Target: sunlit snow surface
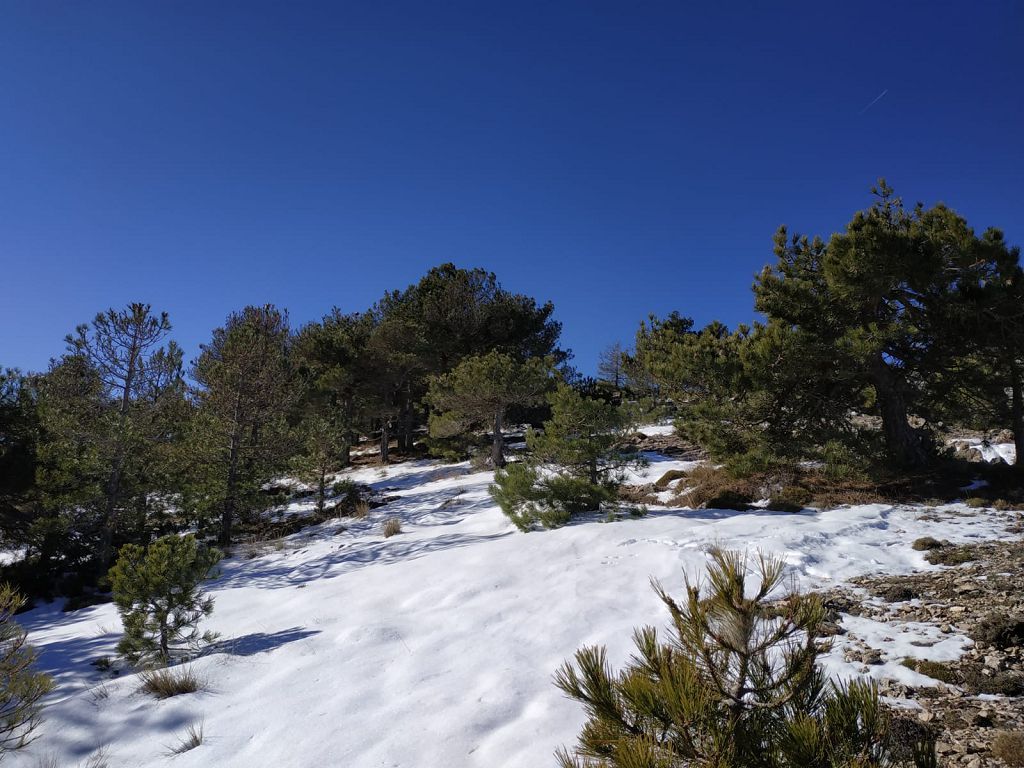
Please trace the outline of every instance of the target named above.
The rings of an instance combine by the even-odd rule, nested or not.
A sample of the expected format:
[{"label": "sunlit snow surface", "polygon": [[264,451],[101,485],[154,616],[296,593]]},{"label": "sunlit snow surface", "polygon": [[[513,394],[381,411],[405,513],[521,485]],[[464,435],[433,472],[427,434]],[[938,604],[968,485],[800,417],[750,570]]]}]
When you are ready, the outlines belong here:
[{"label": "sunlit snow surface", "polygon": [[[933,569],[909,543],[924,535],[961,542],[1006,538],[1006,514],[951,506],[963,515],[940,523],[923,519],[924,508],[871,505],[797,514],[652,508],[648,517],[603,524],[597,516],[558,530],[525,534],[516,531],[487,496],[491,473],[473,473],[467,464],[445,465],[422,461],[344,474],[396,499],[363,521],[348,520],[307,529],[251,559],[240,557],[223,562],[221,577],[210,585],[216,609],[204,626],[224,636],[219,648],[192,663],[209,684],[206,692],[159,701],[137,692],[139,680],[131,674],[108,682],[89,662],[113,652],[121,622],[111,604],[63,614],[55,604],[22,616],[58,685],[40,740],[9,764],[32,767],[41,756],[53,755],[61,766],[74,766],[105,745],[111,766],[306,767],[551,766],[554,748],[575,741],[583,711],[551,685],[552,672],[582,644],[605,643],[616,666],[628,659],[634,625],[665,625],[665,612],[647,583],[652,576],[678,592],[684,571],[695,575],[705,567],[707,547],[758,548],[783,556],[802,587],[838,584],[857,575]],[[870,670],[920,685],[928,680],[897,664],[902,655],[953,659],[969,642],[922,625],[877,625],[866,618],[844,617],[847,628],[883,651],[885,663]],[[182,755],[169,756],[190,723],[204,722],[204,744]],[[657,460],[632,480],[648,482],[690,463]],[[382,519],[400,517],[404,533],[386,540],[379,534]],[[827,659],[830,672],[846,676],[860,668],[842,662],[839,648]],[[910,643],[921,636],[938,641],[925,649]]]}]

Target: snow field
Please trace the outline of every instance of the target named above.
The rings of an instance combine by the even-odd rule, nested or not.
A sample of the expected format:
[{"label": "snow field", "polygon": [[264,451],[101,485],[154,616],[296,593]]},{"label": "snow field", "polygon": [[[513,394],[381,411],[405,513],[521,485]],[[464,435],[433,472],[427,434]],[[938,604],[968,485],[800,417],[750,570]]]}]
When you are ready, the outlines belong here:
[{"label": "snow field", "polygon": [[[12,766],[34,766],[38,757],[53,755],[61,766],[74,766],[105,745],[110,765],[247,768],[474,766],[552,766],[555,747],[573,743],[584,716],[552,683],[553,672],[583,644],[606,644],[612,664],[621,665],[632,651],[632,628],[643,623],[663,627],[668,616],[647,582],[652,576],[680,595],[683,573],[701,574],[709,546],[763,550],[782,556],[803,589],[836,584],[866,573],[898,573],[934,569],[909,543],[924,535],[960,542],[1005,538],[1006,514],[957,506],[955,520],[922,520],[924,508],[871,505],[797,514],[653,508],[647,517],[602,524],[596,517],[554,531],[519,534],[488,497],[492,473],[472,473],[469,466],[416,462],[341,474],[396,499],[364,519],[337,521],[305,530],[254,557],[225,560],[220,577],[209,584],[216,610],[202,626],[222,634],[221,642],[191,665],[208,682],[205,692],[158,701],[139,692],[135,674],[109,680],[89,663],[113,652],[121,625],[112,604],[62,614],[54,604],[23,615],[44,664],[59,680],[39,742],[10,760]],[[886,662],[870,671],[919,685],[921,676],[897,664],[901,654],[953,659],[970,641],[952,634],[926,649],[910,645],[911,639],[934,632],[926,626],[871,625],[870,620],[844,616],[845,626],[884,651]],[[190,723],[204,723],[204,743],[187,753],[171,755]],[[634,476],[634,482],[649,482],[688,463],[661,460]],[[825,665],[835,675],[854,674],[837,645]],[[387,516],[401,519],[403,534],[384,540],[379,526]]]}]

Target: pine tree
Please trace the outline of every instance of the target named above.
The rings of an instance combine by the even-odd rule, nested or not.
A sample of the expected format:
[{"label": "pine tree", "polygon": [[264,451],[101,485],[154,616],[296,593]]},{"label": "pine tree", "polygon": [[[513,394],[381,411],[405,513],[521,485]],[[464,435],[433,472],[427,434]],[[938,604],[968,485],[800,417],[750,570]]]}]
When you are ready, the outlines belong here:
[{"label": "pine tree", "polygon": [[296,397],[288,354],[290,337],[287,315],[270,305],[260,307],[251,306],[229,316],[225,326],[215,330],[210,344],[204,345],[191,373],[198,385],[195,392],[198,408],[193,420],[192,438],[196,456],[188,495],[192,505],[203,509],[211,507],[220,508],[219,543],[226,546],[231,543],[233,527],[238,513],[257,510],[260,485],[267,481],[273,472],[286,466],[289,447],[286,418]]},{"label": "pine tree", "polygon": [[150,494],[157,490],[161,447],[175,432],[173,415],[185,392],[181,371],[181,351],[173,341],[167,342],[170,326],[166,313],[155,316],[148,305],[135,303],[120,311],[110,309],[66,338],[68,353],[52,366],[41,387],[43,485],[53,505],[94,509],[98,520],[97,563],[104,571],[111,558],[116,534],[125,517],[135,517],[140,503],[144,509]]},{"label": "pine tree", "polygon": [[549,397],[551,416],[540,431],[530,430],[527,435],[527,444],[536,461],[557,466],[566,470],[572,475],[595,485],[615,481],[623,469],[642,463],[641,457],[628,445],[629,439],[636,429],[636,411],[629,405],[618,406],[598,399],[584,397],[572,386],[561,384]]},{"label": "pine tree", "polygon": [[927,400],[935,418],[979,429],[1010,428],[1014,436],[1018,468],[1024,468],[1024,272],[1020,264],[1020,249],[1007,246],[1002,231],[990,229],[974,242],[974,256],[970,268],[961,274],[956,297],[945,305],[944,332],[938,341],[946,347],[947,366],[927,381]]},{"label": "pine tree", "polygon": [[503,430],[507,413],[511,406],[530,406],[543,402],[544,395],[552,386],[550,360],[531,358],[521,363],[505,353],[493,352],[482,356],[466,358],[449,374],[434,378],[427,399],[437,411],[430,419],[431,436],[444,437],[464,433],[473,428],[481,426],[491,427],[492,435],[491,462],[494,467],[502,467],[505,463]]},{"label": "pine tree", "polygon": [[334,420],[330,414],[320,412],[306,414],[297,427],[299,452],[292,460],[293,467],[298,471],[300,479],[311,482],[316,486],[315,496],[316,512],[319,517],[324,514],[327,491],[327,476],[333,471],[340,469],[343,449],[348,445],[347,430],[344,425]]},{"label": "pine tree", "polygon": [[[775,236],[776,265],[763,271],[754,287],[757,310],[766,314],[779,339],[786,332],[795,333],[795,343],[779,346],[777,352],[797,352],[798,359],[782,361],[791,369],[815,372],[804,378],[802,405],[818,410],[822,393],[850,413],[868,409],[880,418],[888,459],[903,469],[920,468],[930,460],[928,435],[911,425],[910,415],[920,415],[930,379],[945,370],[956,351],[942,340],[948,331],[946,306],[955,301],[962,282],[975,271],[979,241],[962,217],[940,204],[926,210],[920,205],[908,211],[883,180],[875,191],[878,201],[868,210],[857,213],[842,232],[833,235],[829,241],[789,235],[784,227]],[[806,414],[791,404],[791,420],[796,430]],[[783,378],[783,384],[801,392],[799,376]]]},{"label": "pine tree", "polygon": [[123,622],[125,632],[117,650],[133,663],[166,665],[176,653],[213,639],[209,632],[200,636],[197,624],[213,611],[213,600],[202,592],[200,587],[222,555],[219,551],[205,547],[192,536],[168,535],[155,541],[146,548],[133,544],[125,544],[119,552],[117,561],[109,572],[115,602]]},{"label": "pine tree", "polygon": [[3,583],[0,587],[0,759],[8,752],[21,748],[33,740],[33,733],[42,720],[42,698],[53,689],[54,683],[48,675],[34,669],[38,656],[36,650],[27,643],[27,633],[14,619],[15,614],[24,606],[26,600],[8,585]]},{"label": "pine tree", "polygon": [[[663,643],[654,628],[644,627],[633,633],[637,652],[621,673],[612,672],[602,647],[585,647],[556,674],[556,685],[584,706],[588,717],[573,755],[563,750],[557,755],[563,768],[879,768],[897,763],[887,731],[887,718],[873,684],[857,680],[844,685],[827,681],[815,660],[829,646],[822,638],[825,614],[818,597],[792,593],[775,604],[768,599],[783,581],[784,561],[760,555],[753,569],[744,555],[714,550],[706,587],[686,581],[686,599],[679,604],[658,585],[654,585],[672,618],[672,638]],[[935,750],[927,744],[917,750],[923,767]]]},{"label": "pine tree", "polygon": [[599,379],[611,385],[614,389],[619,390],[626,386],[626,375],[625,368],[627,353],[619,342],[615,342],[602,350],[599,356],[597,370]]},{"label": "pine tree", "polygon": [[636,409],[629,405],[617,405],[601,399],[584,396],[577,388],[562,382],[549,396],[551,418],[544,422],[542,431],[529,430],[527,434],[528,458],[495,472],[495,482],[489,490],[499,507],[520,530],[529,531],[537,525],[550,528],[566,524],[573,515],[600,509],[603,504],[616,505],[616,489],[626,468],[643,465],[643,458],[628,444],[636,426]]},{"label": "pine tree", "polygon": [[31,523],[36,497],[35,477],[37,468],[38,420],[37,391],[31,380],[16,370],[0,368],[0,539],[5,547],[12,548],[24,545],[28,527]]}]

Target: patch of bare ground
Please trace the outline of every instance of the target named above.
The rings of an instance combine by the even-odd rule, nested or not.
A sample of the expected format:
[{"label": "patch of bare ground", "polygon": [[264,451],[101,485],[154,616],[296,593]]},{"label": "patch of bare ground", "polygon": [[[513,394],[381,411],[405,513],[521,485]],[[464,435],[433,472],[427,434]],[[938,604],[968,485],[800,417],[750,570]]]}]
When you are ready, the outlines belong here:
[{"label": "patch of bare ground", "polygon": [[[980,768],[1011,766],[1015,734],[1024,734],[1024,541],[1008,540],[967,545],[931,542],[916,549],[944,553],[938,562],[958,563],[948,568],[902,576],[878,576],[856,579],[854,588],[837,588],[822,594],[827,606],[835,613],[837,634],[844,632],[838,623],[842,613],[864,616],[878,622],[923,622],[937,627],[940,633],[966,635],[975,643],[956,661],[936,662],[905,659],[902,664],[933,679],[936,685],[915,687],[885,679],[880,685],[882,696],[913,701],[922,708],[916,711],[917,721],[932,729],[937,739],[938,765]],[[870,665],[882,662],[879,652],[856,640],[847,645],[846,660]],[[1024,516],[1005,512],[1010,530],[1016,530]],[[875,599],[864,600],[864,590]]]}]

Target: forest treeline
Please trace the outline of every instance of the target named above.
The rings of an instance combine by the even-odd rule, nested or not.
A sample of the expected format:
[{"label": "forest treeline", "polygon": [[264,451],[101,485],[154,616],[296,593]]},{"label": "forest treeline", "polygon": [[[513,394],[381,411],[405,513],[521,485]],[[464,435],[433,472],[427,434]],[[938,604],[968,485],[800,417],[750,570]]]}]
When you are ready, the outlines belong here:
[{"label": "forest treeline", "polygon": [[[428,451],[451,460],[473,456],[499,470],[506,464],[503,431],[509,424],[533,424],[526,440],[537,461],[499,471],[496,498],[521,528],[553,521],[606,500],[630,460],[628,435],[644,412],[672,415],[681,434],[738,476],[815,462],[837,477],[919,472],[941,460],[944,433],[954,428],[1011,429],[1019,457],[1024,455],[1024,287],[1018,251],[994,228],[977,235],[963,218],[944,205],[905,207],[882,182],[874,204],[828,240],[790,234],[784,227],[775,235],[775,261],[756,277],[752,292],[761,321],[731,329],[717,322],[701,328],[679,312],[642,322],[631,350],[612,345],[602,357],[598,381],[574,373],[552,305],[506,290],[492,273],[443,264],[406,289],[390,291],[365,312],[333,311],[318,321],[293,329],[286,312],[268,304],[232,312],[187,366],[167,316],[142,303],[103,312],[68,335],[65,352],[41,374],[4,370],[0,384],[0,531],[5,549],[24,549],[24,558],[6,568],[5,577],[30,594],[68,593],[98,583],[124,544],[146,544],[165,534],[189,530],[225,546],[279,500],[266,487],[273,478],[296,475],[313,487],[322,512],[333,473],[349,464],[353,447],[373,439],[380,462]],[[537,464],[565,469],[553,475]]]}]

